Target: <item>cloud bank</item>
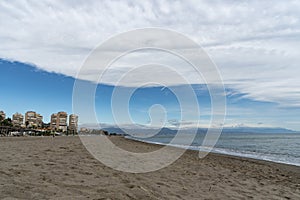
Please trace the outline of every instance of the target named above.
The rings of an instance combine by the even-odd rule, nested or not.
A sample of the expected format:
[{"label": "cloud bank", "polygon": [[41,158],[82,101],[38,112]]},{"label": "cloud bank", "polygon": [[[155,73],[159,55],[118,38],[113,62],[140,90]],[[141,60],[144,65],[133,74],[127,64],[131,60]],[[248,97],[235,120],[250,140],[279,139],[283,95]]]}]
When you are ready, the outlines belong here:
[{"label": "cloud bank", "polygon": [[[0,5],[0,57],[34,64],[42,69],[75,77],[78,70],[90,52],[98,45],[113,35],[136,28],[151,27],[158,27],[172,29],[186,35],[202,45],[219,68],[225,84],[245,97],[260,101],[268,101],[277,103],[282,106],[300,107],[300,82],[298,77],[300,73],[300,40],[299,1],[229,1],[94,1],[90,0],[66,1],[15,1],[3,0]],[[114,64],[107,78],[107,82],[116,75],[121,75],[123,69],[141,61],[141,59],[147,57],[150,61],[154,60],[158,62],[163,61],[171,65],[176,65],[172,57],[154,55],[150,53],[141,53],[145,56],[140,58],[140,54],[133,55]],[[187,69],[182,72],[187,77],[193,81],[192,71]],[[94,71],[86,71],[86,79],[92,79]],[[130,84],[140,84],[138,80],[134,81]]]}]

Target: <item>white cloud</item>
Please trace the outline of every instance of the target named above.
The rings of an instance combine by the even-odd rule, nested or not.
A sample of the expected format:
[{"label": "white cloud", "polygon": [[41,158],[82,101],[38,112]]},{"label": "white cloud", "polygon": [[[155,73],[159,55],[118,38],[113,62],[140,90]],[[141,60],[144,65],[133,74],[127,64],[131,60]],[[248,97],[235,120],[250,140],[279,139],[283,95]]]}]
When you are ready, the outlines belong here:
[{"label": "white cloud", "polygon": [[[282,106],[300,106],[300,82],[298,77],[300,73],[300,26],[299,1],[225,1],[125,1],[86,1],[80,0],[75,2],[67,1],[13,1],[3,0],[0,5],[0,57],[19,61],[32,63],[45,70],[75,76],[77,71],[93,48],[113,35],[136,28],[150,27],[152,26],[173,29],[185,34],[201,44],[220,68],[225,84],[228,84],[240,93],[245,93],[247,97],[257,100],[275,102]],[[123,70],[131,64],[140,62],[139,58],[134,57],[130,60],[124,60],[115,65],[111,75],[107,77],[107,81],[113,77],[121,74]],[[181,70],[189,80],[194,80],[193,73],[189,70]],[[157,61],[167,62],[174,65],[174,60],[165,61],[166,57],[154,56]],[[86,79],[94,79],[94,71],[86,71]],[[139,84],[143,79],[132,81],[129,85]]]}]

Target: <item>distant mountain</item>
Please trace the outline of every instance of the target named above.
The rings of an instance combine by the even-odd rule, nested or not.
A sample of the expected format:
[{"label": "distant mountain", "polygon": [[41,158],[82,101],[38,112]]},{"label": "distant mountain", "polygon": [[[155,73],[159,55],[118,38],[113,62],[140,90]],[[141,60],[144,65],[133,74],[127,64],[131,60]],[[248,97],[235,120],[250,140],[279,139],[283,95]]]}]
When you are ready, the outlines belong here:
[{"label": "distant mountain", "polygon": [[224,128],[223,131],[225,133],[295,133],[297,132],[289,129],[282,128],[262,127],[234,127],[232,128]]},{"label": "distant mountain", "polygon": [[[155,129],[131,129],[125,128],[122,130],[121,128],[111,127],[107,127],[102,129],[105,130],[109,132],[109,133],[113,133],[122,134],[129,133],[131,135],[137,134],[135,135],[142,134],[146,134],[144,135],[156,133],[159,130]],[[161,135],[170,134],[176,134],[177,132],[177,130],[173,130],[168,128],[163,128],[157,133]]]},{"label": "distant mountain", "polygon": [[[146,128],[136,129],[132,129],[128,127],[122,129],[111,125],[107,126],[109,125],[103,126],[102,124],[101,129],[105,130],[111,133],[123,134],[127,133],[134,134],[146,134],[144,135],[151,134],[156,133],[156,132],[161,135],[176,134],[178,130],[176,129],[172,129],[164,127],[158,132],[158,130],[159,129]],[[223,128],[222,133],[226,134],[227,133],[266,133],[270,134],[283,133],[298,133],[295,131],[283,128],[262,127],[225,127],[227,128]],[[194,129],[196,128],[193,128],[189,129],[183,129],[184,132],[189,133],[194,133],[196,130],[198,134],[202,134],[207,132],[207,128],[202,128]]]},{"label": "distant mountain", "polygon": [[109,128],[103,128],[103,130],[108,131],[110,133],[125,134],[125,133],[121,128],[117,128],[111,127]]}]

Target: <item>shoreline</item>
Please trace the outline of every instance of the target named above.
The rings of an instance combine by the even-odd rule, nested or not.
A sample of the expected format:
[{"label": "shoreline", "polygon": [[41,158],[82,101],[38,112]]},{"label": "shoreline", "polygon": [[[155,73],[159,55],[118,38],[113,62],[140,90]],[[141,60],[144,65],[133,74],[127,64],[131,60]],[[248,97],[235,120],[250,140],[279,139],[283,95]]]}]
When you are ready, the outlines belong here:
[{"label": "shoreline", "polygon": [[[288,165],[298,167],[300,168],[300,163],[293,163],[281,161],[272,160],[272,159],[263,158],[256,156],[247,156],[247,154],[245,153],[239,153],[241,152],[234,154],[228,153],[224,151],[222,153],[221,151],[217,152],[213,150],[209,152],[209,154],[212,153],[210,154],[224,155],[231,156],[239,158],[244,158],[251,159],[259,161],[264,161],[273,163],[280,164]],[[169,146],[177,148],[180,148],[193,151],[197,151],[198,152],[202,150],[195,148],[191,147],[187,147],[183,145],[170,145],[159,142],[155,142],[142,140],[126,136],[121,136],[119,137],[124,137],[125,139],[132,140],[137,142],[141,142],[147,144],[151,144],[165,146]],[[226,150],[228,150],[227,148]]]},{"label": "shoreline", "polygon": [[[165,168],[152,172],[137,174],[127,173],[114,170],[106,166],[92,156],[82,144],[80,138],[76,136],[69,137],[34,137],[0,138],[0,198],[43,199],[169,199],[288,199],[300,199],[300,167],[258,160],[211,153],[201,160],[197,151],[188,150],[177,160]],[[154,151],[162,147],[161,145],[151,144],[135,141],[118,136],[108,137],[112,142],[121,148],[134,152],[149,152]]]},{"label": "shoreline", "polygon": [[[282,168],[288,168],[292,170],[300,173],[300,166],[286,163],[276,162],[273,161],[260,159],[247,157],[233,155],[220,153],[214,152],[209,152],[208,157],[209,155],[223,158],[228,158],[242,161],[251,162],[258,164],[263,164],[271,166],[276,166]],[[164,144],[154,143],[128,138],[121,136],[117,136],[123,138],[126,140],[135,142],[140,143],[146,145],[152,145],[160,147],[166,146]],[[193,154],[199,152],[199,150],[190,149],[186,149],[187,154],[188,153],[192,153]],[[175,148],[179,148],[181,147],[174,146],[170,146]],[[203,158],[198,158],[201,159],[205,159],[205,157]],[[300,186],[300,180],[299,182],[299,188]]]}]

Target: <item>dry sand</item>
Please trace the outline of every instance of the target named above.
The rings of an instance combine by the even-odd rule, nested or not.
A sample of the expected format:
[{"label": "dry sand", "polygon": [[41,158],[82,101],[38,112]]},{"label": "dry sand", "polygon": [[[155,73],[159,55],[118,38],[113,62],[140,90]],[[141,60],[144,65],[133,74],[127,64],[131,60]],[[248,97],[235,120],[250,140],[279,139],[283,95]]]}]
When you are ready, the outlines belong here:
[{"label": "dry sand", "polygon": [[[198,153],[194,151],[187,151],[181,158],[171,165],[158,171],[142,174],[133,174],[116,171],[107,167],[92,157],[81,143],[79,137],[25,137],[19,138],[0,138],[0,198],[16,199],[300,199],[300,167],[255,160],[215,154],[210,154],[203,159],[198,159]],[[113,142],[127,149],[137,152],[153,151],[161,146],[127,140],[121,137],[110,137]]]}]

